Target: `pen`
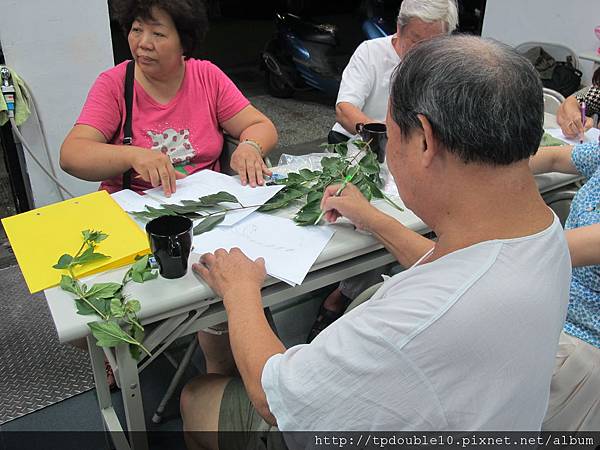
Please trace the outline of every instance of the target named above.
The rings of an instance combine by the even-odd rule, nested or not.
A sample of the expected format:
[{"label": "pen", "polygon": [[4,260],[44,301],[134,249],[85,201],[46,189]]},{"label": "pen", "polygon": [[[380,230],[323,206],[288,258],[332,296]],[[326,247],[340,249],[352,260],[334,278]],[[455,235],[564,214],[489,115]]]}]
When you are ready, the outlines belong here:
[{"label": "pen", "polygon": [[[585,131],[586,115],[586,103],[582,101],[580,106],[581,112],[582,127]],[[583,143],[584,139],[584,132],[582,132],[582,135],[580,140],[580,144]]]},{"label": "pen", "polygon": [[[334,196],[338,197],[346,186],[353,178],[358,171],[356,168],[355,170],[348,174],[344,179],[341,185],[335,193]],[[323,209],[317,218],[314,223],[314,225],[316,225],[320,222],[326,212]]]}]

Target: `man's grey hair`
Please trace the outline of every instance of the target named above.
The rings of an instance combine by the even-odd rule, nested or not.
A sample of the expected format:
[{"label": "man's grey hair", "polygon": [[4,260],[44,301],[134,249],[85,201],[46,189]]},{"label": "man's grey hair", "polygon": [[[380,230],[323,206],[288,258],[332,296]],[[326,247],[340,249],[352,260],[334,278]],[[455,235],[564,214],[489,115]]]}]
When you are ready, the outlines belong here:
[{"label": "man's grey hair", "polygon": [[458,24],[458,12],[455,0],[404,0],[401,5],[397,19],[397,22],[401,29],[408,24],[411,19],[415,18],[428,23],[438,22],[442,22],[446,24],[446,32],[451,33],[455,30]]},{"label": "man's grey hair", "polygon": [[544,105],[541,80],[531,63],[511,48],[496,41],[465,35],[436,37],[419,44],[409,51],[394,73],[390,96],[390,114],[400,129],[402,136],[407,137],[422,127],[417,115],[422,114],[431,124],[434,137],[446,150],[456,155],[465,163],[473,162],[494,165],[507,165],[527,158],[536,152],[543,134]]}]

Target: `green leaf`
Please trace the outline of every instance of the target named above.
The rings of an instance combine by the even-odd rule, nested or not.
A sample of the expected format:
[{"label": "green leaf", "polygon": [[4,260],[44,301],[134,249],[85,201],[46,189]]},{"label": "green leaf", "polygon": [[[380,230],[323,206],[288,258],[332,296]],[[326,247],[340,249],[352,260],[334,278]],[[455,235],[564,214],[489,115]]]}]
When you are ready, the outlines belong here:
[{"label": "green leaf", "polygon": [[218,204],[223,202],[234,203],[239,203],[238,199],[235,196],[224,191],[220,191],[220,192],[201,197],[199,198],[199,202],[204,206],[214,206]]},{"label": "green leaf", "polygon": [[59,259],[57,263],[53,267],[53,268],[58,269],[67,269],[73,260],[72,256],[67,254],[63,254]]},{"label": "green leaf", "polygon": [[61,289],[66,290],[64,291],[70,292],[77,295],[76,282],[77,281],[67,275],[62,275],[61,278],[60,285]]},{"label": "green leaf", "polygon": [[139,283],[143,283],[143,277],[142,273],[138,272],[132,272],[131,275],[131,279],[135,282]]},{"label": "green leaf", "polygon": [[320,190],[315,190],[308,193],[307,198],[307,203],[320,202],[321,201],[323,196],[323,192],[319,189]]},{"label": "green leaf", "polygon": [[137,300],[128,300],[124,305],[126,313],[129,314],[134,314],[140,311],[141,309],[141,305],[139,301]]},{"label": "green leaf", "polygon": [[122,303],[120,299],[113,298],[110,302],[110,312],[112,317],[121,318],[125,316],[125,310]]},{"label": "green leaf", "polygon": [[343,165],[343,160],[342,160],[338,157],[326,157],[321,159],[321,164],[324,169],[331,168],[337,169]]},{"label": "green leaf", "polygon": [[193,235],[195,236],[209,231],[216,227],[220,223],[224,220],[226,214],[221,214],[219,215],[215,215],[208,217],[200,222],[199,224],[194,227],[193,231]]},{"label": "green leaf", "polygon": [[384,198],[384,194],[383,193],[376,184],[369,180],[367,180],[367,184],[369,187],[371,193],[374,198],[380,198],[378,199]]},{"label": "green leaf", "polygon": [[177,213],[169,209],[159,208],[155,208],[148,205],[144,206],[146,207],[147,211],[155,215],[154,217],[159,217],[167,215],[175,216]]},{"label": "green leaf", "polygon": [[317,202],[307,204],[302,208],[298,212],[294,218],[294,221],[300,225],[313,225],[321,212],[320,208]]},{"label": "green leaf", "polygon": [[[95,308],[102,314],[107,317],[110,313],[110,300],[97,298],[87,298],[87,302],[82,299],[76,299],[76,303],[78,314],[83,315],[97,314]],[[93,305],[93,309],[89,304]]]},{"label": "green leaf", "polygon": [[361,184],[357,186],[360,191],[367,200],[371,201],[372,197],[372,193],[367,183],[361,183]]},{"label": "green leaf", "polygon": [[143,282],[158,278],[158,272],[156,271],[146,271],[142,273],[142,278]]},{"label": "green leaf", "polygon": [[303,176],[298,173],[292,173],[289,173],[287,177],[288,183],[287,181],[288,186],[290,183],[303,183],[305,180]]},{"label": "green leaf", "polygon": [[143,272],[148,266],[149,255],[145,255],[136,260],[136,261],[132,266],[132,271],[135,272]]},{"label": "green leaf", "polygon": [[79,298],[75,300],[76,307],[77,309],[77,313],[80,315],[89,315],[96,314],[96,311],[90,306],[83,300],[83,299]]},{"label": "green leaf", "polygon": [[345,157],[347,156],[348,149],[347,144],[347,142],[343,142],[341,143],[335,144],[335,149],[334,147],[335,152],[339,154],[340,156]]},{"label": "green leaf", "polygon": [[89,247],[78,257],[73,259],[71,265],[82,265],[87,264],[101,260],[109,258],[109,256],[99,253],[95,252],[93,247]]},{"label": "green leaf", "polygon": [[97,345],[101,347],[114,347],[124,343],[137,343],[129,335],[122,330],[116,322],[110,321],[105,321],[101,322],[95,322],[87,323],[97,341]]},{"label": "green leaf", "polygon": [[122,285],[118,283],[109,282],[107,283],[99,283],[95,284],[85,293],[86,297],[90,297],[102,299],[109,299],[114,298],[118,291],[122,289]]},{"label": "green leaf", "polygon": [[367,154],[360,160],[359,165],[365,174],[372,174],[379,173],[380,169],[379,163],[378,163],[376,155],[372,152],[367,152]]},{"label": "green leaf", "polygon": [[153,213],[146,211],[128,211],[128,215],[129,214],[138,219],[146,221],[159,217],[165,214],[160,213]]},{"label": "green leaf", "polygon": [[[143,342],[144,335],[144,331],[142,327],[139,327],[133,324],[129,327],[130,335],[138,342]],[[132,344],[130,346],[130,351],[132,356],[135,360],[139,360],[141,356],[141,349],[138,345]],[[134,319],[136,322],[137,324],[137,319]]]},{"label": "green leaf", "polygon": [[370,149],[370,145],[369,145],[371,141],[367,142],[361,139],[358,139],[352,142],[360,151],[367,149],[366,151],[371,151]]},{"label": "green leaf", "polygon": [[88,242],[98,243],[104,240],[108,237],[108,235],[98,230],[98,231],[87,229],[89,230],[86,230],[82,231],[82,236],[83,234],[84,241],[90,241]]},{"label": "green leaf", "polygon": [[261,207],[257,210],[260,212],[266,212],[282,208],[290,204],[291,202],[304,196],[306,194],[302,191],[294,188],[284,188]]},{"label": "green leaf", "polygon": [[302,169],[299,171],[299,175],[301,175],[303,179],[309,181],[314,179],[320,175],[320,172],[315,171],[315,172],[305,168],[306,169]]},{"label": "green leaf", "polygon": [[160,204],[160,206],[164,209],[172,211],[179,215],[182,215],[190,213],[196,211],[197,207],[188,205],[189,206],[185,206],[174,204]]}]

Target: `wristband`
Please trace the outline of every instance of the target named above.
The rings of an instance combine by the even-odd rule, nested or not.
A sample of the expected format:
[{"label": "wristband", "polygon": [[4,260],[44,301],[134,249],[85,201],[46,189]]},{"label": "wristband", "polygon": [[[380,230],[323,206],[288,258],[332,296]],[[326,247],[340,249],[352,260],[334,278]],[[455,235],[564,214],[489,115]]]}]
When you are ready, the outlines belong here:
[{"label": "wristband", "polygon": [[261,145],[257,142],[251,139],[245,139],[239,144],[246,144],[250,146],[256,150],[261,158],[263,158],[263,153]]}]

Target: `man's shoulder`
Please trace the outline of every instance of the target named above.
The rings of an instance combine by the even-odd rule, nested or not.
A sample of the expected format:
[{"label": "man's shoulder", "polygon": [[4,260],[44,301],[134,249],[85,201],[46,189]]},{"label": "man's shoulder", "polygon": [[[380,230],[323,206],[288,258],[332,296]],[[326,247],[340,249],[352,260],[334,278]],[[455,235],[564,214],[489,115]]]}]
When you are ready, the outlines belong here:
[{"label": "man's shoulder", "polygon": [[391,44],[392,36],[385,36],[377,38],[363,41],[357,48],[356,52],[371,52],[375,51],[379,52],[383,51],[387,51]]}]

